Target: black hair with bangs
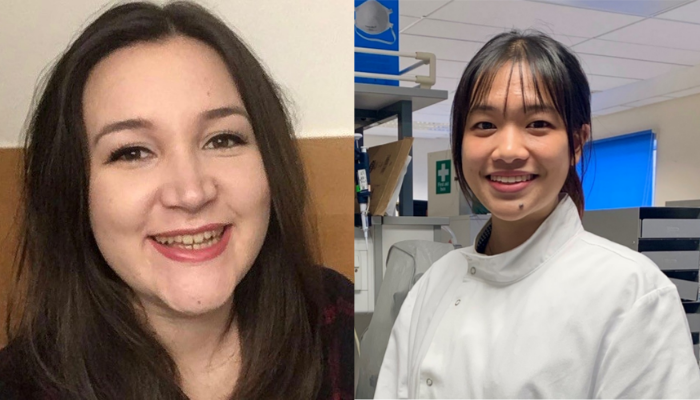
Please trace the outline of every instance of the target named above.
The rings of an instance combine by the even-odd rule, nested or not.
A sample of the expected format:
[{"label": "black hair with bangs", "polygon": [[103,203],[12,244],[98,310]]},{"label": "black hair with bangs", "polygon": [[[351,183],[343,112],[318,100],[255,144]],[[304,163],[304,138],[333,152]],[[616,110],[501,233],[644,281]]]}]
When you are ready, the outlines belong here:
[{"label": "black hair with bangs", "polygon": [[[520,83],[524,86],[524,64],[529,67],[530,77],[538,102],[535,106],[551,105],[562,118],[566,128],[570,163],[568,174],[561,191],[568,194],[576,205],[581,216],[584,209],[584,198],[581,180],[577,174],[575,162],[577,150],[581,152],[581,163],[582,177],[585,173],[585,165],[583,153],[583,146],[588,138],[584,135],[583,126],[591,124],[590,89],[586,76],[576,56],[563,45],[545,34],[537,31],[523,31],[513,30],[498,35],[487,42],[471,60],[464,71],[455,94],[452,108],[451,145],[456,174],[461,188],[467,199],[474,203],[475,197],[467,183],[462,170],[462,142],[468,115],[476,107],[484,105],[496,75],[501,68],[510,63],[512,72],[517,67],[521,78]],[[524,104],[526,111],[529,104]]]}]

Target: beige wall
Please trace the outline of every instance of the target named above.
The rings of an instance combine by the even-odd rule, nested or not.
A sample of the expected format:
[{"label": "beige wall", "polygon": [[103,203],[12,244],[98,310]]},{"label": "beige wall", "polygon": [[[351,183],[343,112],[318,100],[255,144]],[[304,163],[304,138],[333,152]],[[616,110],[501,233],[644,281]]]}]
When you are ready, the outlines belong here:
[{"label": "beige wall", "polygon": [[4,345],[6,340],[5,329],[6,306],[7,294],[10,288],[11,277],[13,272],[13,260],[17,243],[19,195],[20,173],[22,152],[17,149],[0,149],[0,195],[0,348]]},{"label": "beige wall", "polygon": [[700,199],[700,94],[641,107],[622,112],[594,118],[592,129],[594,139],[636,132],[651,129],[657,136],[657,154],[656,187],[654,205],[663,206],[666,201],[677,200]]}]

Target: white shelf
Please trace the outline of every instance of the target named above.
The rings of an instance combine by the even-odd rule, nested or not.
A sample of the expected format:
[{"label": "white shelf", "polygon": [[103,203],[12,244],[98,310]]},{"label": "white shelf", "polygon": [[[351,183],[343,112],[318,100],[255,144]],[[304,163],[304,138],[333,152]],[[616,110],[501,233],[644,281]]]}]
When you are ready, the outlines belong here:
[{"label": "white shelf", "polygon": [[[412,109],[413,112],[425,108],[443,101],[448,98],[448,92],[443,90],[438,90],[371,84],[355,83],[355,109],[366,111],[379,111],[400,101],[411,101]],[[366,121],[355,117],[355,128],[364,127],[377,121]],[[386,122],[392,120],[395,116],[381,121]]]}]

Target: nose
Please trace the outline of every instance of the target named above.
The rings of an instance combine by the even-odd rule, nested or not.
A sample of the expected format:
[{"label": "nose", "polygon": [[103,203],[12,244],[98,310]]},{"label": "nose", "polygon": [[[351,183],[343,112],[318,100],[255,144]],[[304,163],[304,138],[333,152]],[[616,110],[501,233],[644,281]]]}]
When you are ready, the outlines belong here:
[{"label": "nose", "polygon": [[195,213],[207,205],[216,197],[217,191],[215,178],[211,174],[207,172],[202,160],[197,155],[190,151],[173,154],[164,167],[166,179],[161,191],[161,200],[164,206],[171,208],[177,208],[185,210],[190,213]]},{"label": "nose", "polygon": [[524,161],[528,159],[529,153],[525,144],[524,132],[516,126],[507,126],[497,132],[499,133],[493,136],[496,141],[495,148],[492,154],[493,161],[499,161],[511,164],[517,161]]}]

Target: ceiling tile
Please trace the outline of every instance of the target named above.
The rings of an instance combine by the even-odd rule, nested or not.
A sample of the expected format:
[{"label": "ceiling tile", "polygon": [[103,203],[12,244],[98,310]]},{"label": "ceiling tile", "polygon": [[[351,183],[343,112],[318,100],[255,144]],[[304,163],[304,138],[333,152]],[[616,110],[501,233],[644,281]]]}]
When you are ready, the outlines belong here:
[{"label": "ceiling tile", "polygon": [[580,54],[589,54],[610,56],[633,59],[660,62],[682,64],[690,66],[700,64],[700,51],[681,50],[668,48],[603,40],[592,39],[583,43],[573,46],[573,50]]},{"label": "ceiling tile", "polygon": [[400,15],[419,17],[427,16],[445,4],[449,2],[449,0],[401,0],[399,6],[399,11]]},{"label": "ceiling tile", "polygon": [[538,29],[550,34],[559,34],[583,37],[593,37],[635,22],[641,20],[641,17],[610,13],[542,3],[515,1],[454,1],[432,14],[430,18],[452,21],[503,27],[524,29],[531,28]]},{"label": "ceiling tile", "polygon": [[656,96],[658,97],[653,97],[625,104],[624,106],[631,107],[639,107],[657,103],[665,101],[671,100],[671,98],[663,96]]},{"label": "ceiling tile", "polygon": [[401,51],[420,52],[427,52],[434,53],[438,59],[447,60],[468,62],[484,44],[479,43],[469,42],[450,39],[434,38],[420,36],[406,35],[402,35],[400,39],[399,46]]},{"label": "ceiling tile", "polygon": [[420,18],[418,18],[407,16],[402,15],[400,16],[399,17],[399,29],[402,30],[414,23],[420,20]]},{"label": "ceiling tile", "polygon": [[695,1],[667,12],[659,15],[658,14],[656,18],[687,22],[700,23],[700,2]]},{"label": "ceiling tile", "polygon": [[690,50],[700,51],[700,25],[681,22],[653,19],[649,19],[599,37],[602,39],[648,45]]},{"label": "ceiling tile", "polygon": [[467,65],[467,62],[456,62],[440,60],[437,60],[436,67],[436,74],[438,79],[443,77],[447,78],[460,79]]},{"label": "ceiling tile", "polygon": [[402,33],[407,34],[448,38],[453,39],[474,41],[484,43],[496,35],[507,30],[501,27],[486,26],[447,21],[425,18]]},{"label": "ceiling tile", "polygon": [[593,112],[593,116],[598,116],[607,115],[632,109],[634,107],[619,106],[615,106],[617,107],[613,107]]},{"label": "ceiling tile", "polygon": [[696,94],[700,93],[700,86],[696,87],[684,90],[666,94],[666,96],[674,98],[678,98]]},{"label": "ceiling tile", "polygon": [[592,0],[540,0],[543,2],[564,5],[581,8],[646,17],[652,16],[669,9],[686,3],[690,0],[647,0],[641,1],[619,0],[608,1]]},{"label": "ceiling tile", "polygon": [[688,67],[644,61],[639,61],[602,56],[581,54],[579,56],[584,70],[587,74],[636,79],[647,79],[670,72],[680,70]]},{"label": "ceiling tile", "polygon": [[591,91],[604,91],[616,87],[640,81],[636,79],[618,78],[604,76],[592,75],[588,75],[587,77]]},{"label": "ceiling tile", "polygon": [[[401,33],[416,35],[471,41],[485,43],[496,35],[508,31],[507,28],[446,21],[426,18],[417,23]],[[586,40],[586,38],[561,35],[553,35],[553,38],[568,46],[572,46]]]},{"label": "ceiling tile", "polygon": [[449,92],[455,91],[459,83],[460,79],[452,78],[439,77],[436,79],[436,83],[433,87],[433,89],[441,90],[445,90]]},{"label": "ceiling tile", "polygon": [[585,41],[588,40],[587,38],[575,36],[566,35],[558,34],[549,34],[552,38],[569,47],[571,47],[577,44]]}]

